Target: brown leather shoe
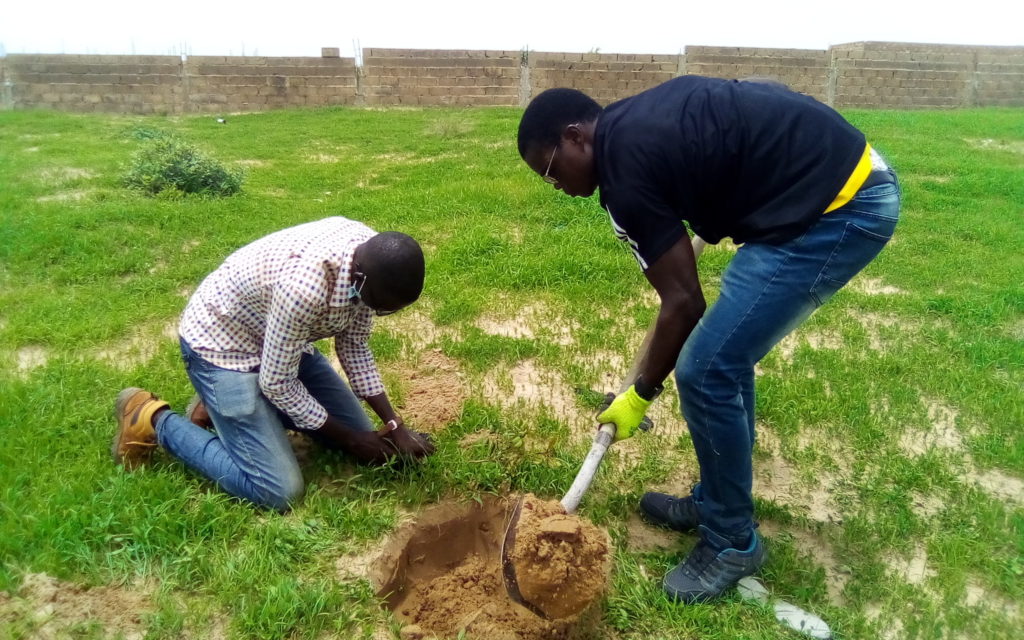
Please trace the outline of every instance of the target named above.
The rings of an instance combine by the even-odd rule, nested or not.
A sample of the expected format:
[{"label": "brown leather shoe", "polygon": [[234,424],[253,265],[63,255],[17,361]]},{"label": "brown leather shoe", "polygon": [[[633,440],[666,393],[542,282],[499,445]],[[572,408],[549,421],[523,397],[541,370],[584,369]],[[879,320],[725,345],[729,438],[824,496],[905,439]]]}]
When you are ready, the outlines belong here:
[{"label": "brown leather shoe", "polygon": [[157,444],[156,433],[153,422],[155,411],[170,406],[153,394],[140,388],[126,388],[118,394],[115,404],[115,416],[117,427],[111,450],[114,461],[128,469],[133,469],[148,461]]},{"label": "brown leather shoe", "polygon": [[212,419],[208,412],[202,399],[198,394],[194,394],[192,398],[187,406],[184,414],[187,420],[205,429],[210,430],[214,429]]}]

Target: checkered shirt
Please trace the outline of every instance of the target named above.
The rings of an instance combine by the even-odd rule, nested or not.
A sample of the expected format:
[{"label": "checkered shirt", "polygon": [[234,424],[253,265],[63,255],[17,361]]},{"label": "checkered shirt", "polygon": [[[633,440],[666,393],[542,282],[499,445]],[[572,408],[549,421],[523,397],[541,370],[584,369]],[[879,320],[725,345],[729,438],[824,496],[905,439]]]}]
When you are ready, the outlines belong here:
[{"label": "checkered shirt", "polygon": [[328,413],[308,392],[297,378],[301,354],[314,352],[313,342],[333,336],[336,353],[355,393],[363,398],[383,393],[384,387],[368,344],[373,322],[373,311],[352,294],[351,270],[354,250],[377,232],[360,223],[340,217],[333,217],[285,229],[261,238],[231,254],[219,268],[206,277],[191,298],[180,321],[179,334],[206,361],[221,368],[238,371],[259,371],[259,383],[263,394],[301,429],[314,430],[322,426]]}]

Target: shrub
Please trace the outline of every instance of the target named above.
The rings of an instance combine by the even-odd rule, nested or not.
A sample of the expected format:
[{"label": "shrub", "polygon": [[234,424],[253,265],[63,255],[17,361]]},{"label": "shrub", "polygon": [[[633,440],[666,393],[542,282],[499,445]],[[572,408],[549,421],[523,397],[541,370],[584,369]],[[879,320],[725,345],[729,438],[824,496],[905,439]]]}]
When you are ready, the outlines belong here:
[{"label": "shrub", "polygon": [[176,192],[217,196],[230,196],[240,191],[244,173],[240,170],[230,170],[192,145],[180,139],[169,136],[156,136],[134,156],[128,171],[123,178],[123,183],[129,188],[138,189],[152,195],[160,194],[166,190]]}]

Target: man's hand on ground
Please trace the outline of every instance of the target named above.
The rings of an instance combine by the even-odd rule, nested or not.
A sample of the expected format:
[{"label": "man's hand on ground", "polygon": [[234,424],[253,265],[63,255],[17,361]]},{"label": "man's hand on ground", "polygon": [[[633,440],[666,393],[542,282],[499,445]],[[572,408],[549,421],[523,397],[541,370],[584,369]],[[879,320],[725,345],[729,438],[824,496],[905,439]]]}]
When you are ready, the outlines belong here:
[{"label": "man's hand on ground", "polygon": [[429,456],[435,452],[435,446],[426,434],[416,432],[409,429],[403,425],[400,426],[382,437],[394,443],[400,453],[417,458]]},{"label": "man's hand on ground", "polygon": [[346,440],[344,447],[346,451],[355,457],[361,462],[368,464],[383,464],[399,452],[394,443],[382,437],[375,432],[353,431]]}]

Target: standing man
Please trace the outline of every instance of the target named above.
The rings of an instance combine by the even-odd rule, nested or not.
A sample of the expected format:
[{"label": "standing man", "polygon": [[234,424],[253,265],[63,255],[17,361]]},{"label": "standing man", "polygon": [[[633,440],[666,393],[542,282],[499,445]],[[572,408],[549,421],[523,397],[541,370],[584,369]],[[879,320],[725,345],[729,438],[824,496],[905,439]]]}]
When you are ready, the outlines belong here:
[{"label": "standing man", "polygon": [[[433,445],[421,435],[407,429],[389,401],[368,344],[374,315],[389,315],[413,303],[422,293],[425,257],[413,238],[398,232],[378,233],[358,222],[336,216],[278,231],[239,249],[203,281],[189,301],[179,325],[180,345],[187,373],[215,430],[210,432],[168,409],[168,404],[150,392],[135,388],[124,389],[117,397],[115,412],[118,424],[112,450],[115,461],[131,468],[147,460],[158,444],[229,493],[261,506],[286,511],[303,493],[304,485],[299,465],[285,433],[285,427],[305,431],[325,445],[346,451],[365,463],[381,463],[397,453],[417,457],[433,454]],[[336,353],[352,387],[348,386],[312,342],[333,336]],[[358,399],[365,400],[385,425],[376,430]]]},{"label": "standing man", "polygon": [[[664,576],[663,589],[673,598],[689,603],[710,600],[764,564],[764,551],[753,521],[751,452],[755,437],[754,365],[878,254],[894,232],[901,198],[895,175],[865,141],[864,135],[828,106],[775,84],[683,76],[603,108],[575,89],[552,89],[539,94],[524,112],[518,132],[518,150],[528,166],[555,188],[572,196],[589,197],[597,188],[616,235],[628,245],[661,301],[655,331],[635,382],[597,420],[616,423],[618,439],[631,437],[672,368],[700,468],[700,481],[685,498],[647,492],[641,500],[640,509],[649,521],[680,531],[699,531],[699,540],[687,559]],[[713,244],[728,236],[741,246],[724,273],[718,300],[707,310],[685,222],[700,237]]]}]

